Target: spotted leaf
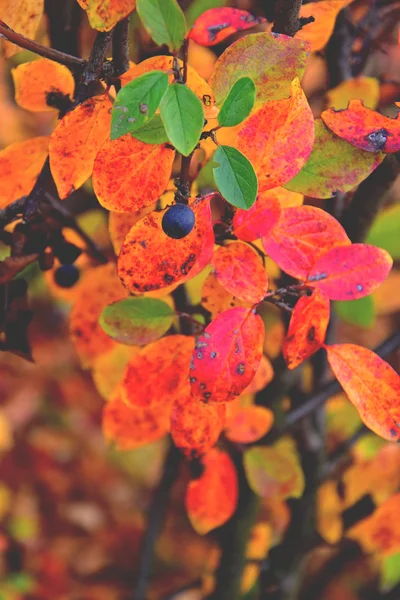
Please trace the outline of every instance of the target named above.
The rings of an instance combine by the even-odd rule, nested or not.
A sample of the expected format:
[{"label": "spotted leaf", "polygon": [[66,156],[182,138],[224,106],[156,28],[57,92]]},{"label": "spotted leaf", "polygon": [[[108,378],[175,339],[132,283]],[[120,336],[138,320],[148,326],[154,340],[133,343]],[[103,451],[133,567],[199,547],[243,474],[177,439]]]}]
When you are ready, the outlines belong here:
[{"label": "spotted leaf", "polygon": [[262,17],[257,17],[246,11],[234,8],[224,7],[219,8],[213,8],[205,11],[195,22],[189,34],[189,38],[203,46],[212,46],[220,43],[234,33],[248,29],[267,21]]}]

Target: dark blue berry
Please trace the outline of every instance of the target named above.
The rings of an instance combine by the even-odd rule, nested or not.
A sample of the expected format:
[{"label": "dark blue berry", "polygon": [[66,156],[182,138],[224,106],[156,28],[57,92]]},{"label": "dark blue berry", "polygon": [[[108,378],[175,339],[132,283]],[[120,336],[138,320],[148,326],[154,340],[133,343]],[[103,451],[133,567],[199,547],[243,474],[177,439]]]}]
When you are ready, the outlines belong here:
[{"label": "dark blue berry", "polygon": [[167,236],[176,239],[180,239],[188,235],[193,229],[195,222],[195,216],[193,210],[187,205],[178,203],[168,208],[163,217],[162,222],[162,227]]},{"label": "dark blue berry", "polygon": [[76,266],[72,265],[63,265],[57,269],[54,274],[54,278],[56,283],[61,287],[65,288],[69,288],[73,286],[78,280],[80,276],[80,271]]}]

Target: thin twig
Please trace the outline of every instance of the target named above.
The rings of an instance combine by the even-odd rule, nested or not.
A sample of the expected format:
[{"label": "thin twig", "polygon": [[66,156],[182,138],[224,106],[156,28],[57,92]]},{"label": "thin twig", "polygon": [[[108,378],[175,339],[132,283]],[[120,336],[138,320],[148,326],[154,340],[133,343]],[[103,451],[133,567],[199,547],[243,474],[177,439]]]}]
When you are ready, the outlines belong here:
[{"label": "thin twig", "polygon": [[83,70],[87,64],[87,61],[43,45],[36,42],[12,30],[3,22],[0,23],[0,35],[9,41],[14,43],[20,47],[39,55],[64,65],[72,69],[76,69]]},{"label": "thin twig", "polygon": [[112,52],[114,68],[114,74],[116,77],[126,72],[129,68],[129,17],[126,17],[116,25],[112,39]]}]

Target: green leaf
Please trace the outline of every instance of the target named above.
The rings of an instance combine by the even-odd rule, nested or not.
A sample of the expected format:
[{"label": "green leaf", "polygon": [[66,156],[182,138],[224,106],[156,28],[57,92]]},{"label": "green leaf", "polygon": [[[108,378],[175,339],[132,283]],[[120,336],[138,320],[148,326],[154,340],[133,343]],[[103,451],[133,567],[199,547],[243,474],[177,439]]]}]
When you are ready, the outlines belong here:
[{"label": "green leaf", "polygon": [[173,320],[174,314],[173,310],[164,302],[157,299],[142,297],[132,297],[116,302],[106,307],[99,318],[99,322],[105,333],[115,340],[121,343],[131,345],[145,345],[160,338],[171,326]]},{"label": "green leaf", "polygon": [[373,299],[371,295],[356,300],[342,301],[334,303],[335,312],[339,317],[342,320],[357,326],[367,328],[371,328],[375,322],[375,309]]},{"label": "green leaf", "polygon": [[185,85],[174,83],[169,86],[168,90],[164,96],[160,106],[160,113],[169,139],[172,145],[184,156],[188,156],[194,149],[199,141],[204,124],[204,111],[202,103],[192,90]]},{"label": "green leaf", "polygon": [[162,144],[168,142],[168,137],[163,123],[160,115],[155,115],[148,123],[139,129],[132,133],[133,137],[143,142],[150,144]]},{"label": "green leaf", "polygon": [[167,45],[171,52],[179,50],[183,43],[186,33],[186,20],[184,14],[176,0],[137,0],[137,11],[142,22],[145,28],[158,46]]},{"label": "green leaf", "polygon": [[256,89],[254,81],[248,77],[243,77],[236,82],[231,89],[222,107],[218,116],[219,125],[226,127],[231,127],[240,123],[247,118],[254,106],[256,94]]},{"label": "green leaf", "polygon": [[380,566],[380,587],[381,591],[387,591],[391,589],[400,582],[400,552],[392,555],[383,557]]},{"label": "green leaf", "polygon": [[149,122],[155,114],[168,87],[168,73],[161,71],[151,71],[140,76],[133,80],[120,90],[113,105],[111,131],[111,139],[113,140],[140,128]]},{"label": "green leaf", "polygon": [[214,160],[219,166],[214,169],[214,175],[216,184],[220,192],[227,202],[234,206],[245,210],[251,208],[256,199],[258,190],[258,183],[257,176],[252,165],[246,157],[234,147],[220,145],[215,153]]},{"label": "green leaf", "polygon": [[228,5],[229,0],[194,0],[189,7],[186,12],[186,17],[189,27],[192,27],[197,18],[201,15],[206,11],[210,9],[223,7]]},{"label": "green leaf", "polygon": [[400,259],[400,237],[399,233],[400,229],[400,204],[396,204],[388,209],[383,211],[374,222],[366,238],[365,242],[387,250],[391,255],[393,259],[398,260]]}]

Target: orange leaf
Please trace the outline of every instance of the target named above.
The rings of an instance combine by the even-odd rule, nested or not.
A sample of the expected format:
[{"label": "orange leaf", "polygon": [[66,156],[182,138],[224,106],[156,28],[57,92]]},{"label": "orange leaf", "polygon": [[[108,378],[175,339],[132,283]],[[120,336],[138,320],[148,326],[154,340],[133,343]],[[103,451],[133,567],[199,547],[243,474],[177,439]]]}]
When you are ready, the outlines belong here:
[{"label": "orange leaf", "polygon": [[90,366],[94,358],[107,351],[116,344],[103,330],[98,322],[102,310],[109,304],[123,298],[127,295],[116,274],[115,263],[109,263],[90,270],[84,276],[79,284],[76,300],[70,314],[70,334],[79,355],[84,366]]},{"label": "orange leaf", "polygon": [[368,295],[377,289],[382,282],[388,275],[392,267],[393,261],[389,253],[381,248],[366,244],[353,244],[349,246],[336,246],[321,256],[313,265],[308,275],[308,281],[323,291],[332,300],[354,300]]},{"label": "orange leaf", "polygon": [[282,500],[291,497],[297,498],[302,495],[304,488],[304,477],[297,452],[292,438],[283,438],[273,446],[269,447],[265,446],[255,446],[244,452],[244,466],[249,485],[256,494],[264,498],[276,497]]},{"label": "orange leaf", "polygon": [[274,193],[278,198],[282,209],[286,208],[299,206],[303,205],[304,199],[304,195],[299,193],[290,191],[282,187],[278,187],[271,191],[271,193]]},{"label": "orange leaf", "polygon": [[238,307],[226,311],[220,315],[208,325],[197,341],[190,369],[190,379],[193,397],[206,402],[225,402],[231,400],[240,395],[253,379],[260,363],[264,338],[264,327],[261,317],[247,308]]},{"label": "orange leaf", "polygon": [[211,263],[214,268],[216,278],[226,290],[242,301],[254,304],[261,302],[265,296],[268,289],[268,277],[261,260],[256,251],[245,243],[241,242],[232,242],[223,247],[220,247],[214,252]]},{"label": "orange leaf", "polygon": [[309,47],[308,43],[278,34],[265,33],[248,34],[233,43],[223,53],[217,61],[209,82],[215,94],[216,101],[220,107],[237,80],[245,76],[252,78],[256,85],[256,98],[255,109],[266,102],[286,98],[290,93],[291,83],[295,77],[301,78],[304,72]]},{"label": "orange leaf", "polygon": [[217,58],[213,51],[208,48],[198,45],[191,39],[189,43],[188,62],[189,66],[191,67],[207,82],[213,70]]},{"label": "orange leaf", "polygon": [[141,210],[129,213],[122,213],[111,211],[109,213],[109,233],[115,254],[118,255],[125,239],[127,235],[133,226],[134,225],[141,220],[150,212],[154,210],[154,205]]},{"label": "orange leaf", "polygon": [[305,279],[312,267],[319,257],[335,246],[350,245],[350,240],[339,222],[326,212],[318,208],[309,205],[289,208],[283,210],[279,221],[269,234],[262,239],[263,246],[267,254],[288,274],[299,279]]},{"label": "orange leaf", "polygon": [[91,366],[91,374],[95,385],[98,391],[106,400],[110,400],[121,382],[125,368],[128,362],[136,353],[140,351],[140,347],[126,345],[117,343],[108,351],[95,358]]},{"label": "orange leaf", "polygon": [[193,458],[194,457],[203,454],[211,449],[217,441],[224,425],[226,408],[224,404],[212,405],[207,405],[194,399],[191,395],[190,387],[188,385],[188,389],[181,393],[174,404],[171,415],[171,434],[176,446],[182,449],[184,453]]},{"label": "orange leaf", "polygon": [[314,17],[315,21],[305,25],[295,34],[295,38],[307,41],[311,44],[311,50],[317,52],[325,47],[332,34],[337,16],[343,8],[352,2],[352,0],[325,0],[318,2],[314,2],[302,6],[300,10],[300,18]]},{"label": "orange leaf", "polygon": [[366,552],[377,552],[382,556],[389,556],[400,551],[400,522],[398,516],[400,508],[400,493],[397,493],[376,509],[372,515],[361,521],[347,532],[348,537],[358,540]]},{"label": "orange leaf", "polygon": [[144,408],[170,402],[175,399],[186,389],[189,373],[189,365],[194,346],[194,338],[181,335],[170,335],[150,344],[135,354],[126,366],[121,385],[122,398],[128,405]]},{"label": "orange leaf", "polygon": [[118,271],[120,279],[126,288],[134,293],[141,293],[159,289],[184,280],[195,264],[203,249],[203,242],[212,227],[210,205],[208,200],[198,199],[191,204],[196,216],[196,224],[191,233],[183,238],[177,240],[167,236],[162,229],[161,223],[164,212],[154,212],[132,227],[121,249],[118,261]]},{"label": "orange leaf", "polygon": [[74,93],[75,83],[72,73],[64,66],[50,60],[42,58],[31,62],[19,65],[11,71],[13,78],[15,89],[15,97],[16,103],[24,109],[36,112],[49,111],[56,110],[48,104],[48,100],[57,94],[68,95],[72,98]]},{"label": "orange leaf", "polygon": [[354,146],[365,151],[374,152],[382,151],[386,153],[392,153],[400,151],[400,121],[397,114],[396,118],[391,118],[383,115],[364,106],[360,100],[351,100],[347,109],[343,110],[328,109],[321,114],[321,118],[329,129],[334,133]]},{"label": "orange leaf", "polygon": [[[0,10],[1,20],[9,26],[13,30],[31,39],[35,39],[36,33],[43,15],[44,7],[44,0],[0,0]],[[23,51],[23,49],[3,39],[5,56],[8,58],[18,53]]]},{"label": "orange leaf", "polygon": [[251,303],[246,303],[238,299],[225,289],[219,282],[215,274],[211,272],[207,277],[202,288],[202,296],[201,303],[211,314],[214,319],[219,314],[231,308],[239,306],[251,306]]},{"label": "orange leaf", "polygon": [[[187,82],[188,87],[194,92],[203,104],[205,116],[206,120],[217,116],[218,112],[215,105],[215,99],[213,91],[209,84],[199,75],[195,69],[188,65]],[[170,71],[169,83],[174,82],[173,68],[173,56],[155,56],[145,60],[131,68],[119,78],[123,86],[143,74],[153,70]],[[183,68],[183,62],[178,60],[180,68]]]},{"label": "orange leaf", "polygon": [[254,204],[249,210],[237,209],[232,222],[234,234],[243,241],[250,242],[260,238],[268,234],[272,228],[276,225],[279,220],[281,212],[281,203],[274,189],[266,192],[259,194]]},{"label": "orange leaf", "polygon": [[93,29],[97,29],[99,31],[109,31],[120,21],[131,13],[136,8],[136,0],[78,0],[78,2],[83,9],[87,11],[90,24]]},{"label": "orange leaf", "polygon": [[391,366],[370,350],[353,344],[336,344],[338,345],[326,346],[328,360],[332,370],[349,398],[356,407],[364,423],[379,436],[392,441],[400,439],[400,410],[399,406],[400,388],[400,377]]},{"label": "orange leaf", "polygon": [[236,508],[238,497],[238,483],[236,469],[229,455],[219,449],[211,449],[202,459],[204,470],[199,478],[189,483],[186,493],[185,503],[189,518],[193,527],[200,535],[204,535],[213,529],[222,525],[231,518]]},{"label": "orange leaf", "polygon": [[259,194],[288,182],[299,172],[307,161],[313,147],[314,139],[314,118],[304,93],[300,86],[299,81],[296,77],[291,86],[291,98],[266,102],[245,121],[238,135],[238,149],[250,160],[258,176],[259,188]]},{"label": "orange leaf", "polygon": [[95,160],[93,171],[93,187],[100,204],[109,210],[120,212],[132,212],[140,210],[156,202],[167,187],[170,180],[175,151],[170,149],[164,144],[157,145],[144,143],[127,134],[115,140],[109,140],[104,143]]},{"label": "orange leaf", "polygon": [[224,7],[219,8],[214,8],[207,10],[198,17],[189,33],[189,38],[204,46],[212,46],[220,43],[234,33],[254,27],[259,24],[266,22],[266,19],[262,17],[256,17],[247,11],[234,8]]},{"label": "orange leaf", "polygon": [[116,392],[111,400],[105,406],[103,410],[103,418],[102,427],[104,436],[107,442],[114,442],[118,450],[130,450],[147,444],[157,440],[167,434],[169,430],[169,422],[171,410],[171,402],[155,406],[157,407],[134,408],[124,403],[120,393]]},{"label": "orange leaf", "polygon": [[29,193],[34,185],[47,157],[48,151],[49,138],[45,136],[41,137],[37,137],[13,144],[4,149],[0,153],[0,208],[3,208],[15,200]]},{"label": "orange leaf", "polygon": [[272,380],[274,376],[274,373],[272,365],[269,359],[263,354],[258,368],[252,381],[247,388],[243,391],[243,395],[254,394],[264,389]]},{"label": "orange leaf", "polygon": [[283,346],[283,354],[289,369],[294,369],[305,360],[320,349],[324,343],[327,329],[330,317],[330,303],[328,298],[321,290],[314,290],[311,296],[304,296],[299,299],[293,311],[290,321],[288,333]]},{"label": "orange leaf", "polygon": [[274,415],[272,411],[261,406],[249,406],[245,407],[241,407],[231,416],[226,420],[225,431],[226,437],[233,442],[241,444],[246,444],[254,442],[262,438],[271,429],[274,419]]},{"label": "orange leaf", "polygon": [[70,112],[61,120],[51,136],[49,148],[51,170],[60,198],[64,199],[81,186],[92,174],[95,158],[101,147],[109,136],[111,123],[111,100],[105,95],[90,98]]},{"label": "orange leaf", "polygon": [[346,109],[350,101],[357,99],[361,100],[365,106],[371,109],[375,109],[379,103],[380,91],[379,81],[376,78],[360,76],[354,78],[345,80],[335,88],[328,91],[326,95],[327,105],[337,110]]}]

